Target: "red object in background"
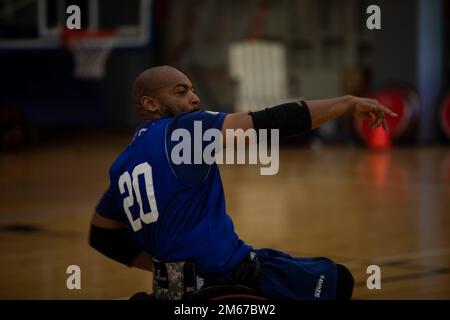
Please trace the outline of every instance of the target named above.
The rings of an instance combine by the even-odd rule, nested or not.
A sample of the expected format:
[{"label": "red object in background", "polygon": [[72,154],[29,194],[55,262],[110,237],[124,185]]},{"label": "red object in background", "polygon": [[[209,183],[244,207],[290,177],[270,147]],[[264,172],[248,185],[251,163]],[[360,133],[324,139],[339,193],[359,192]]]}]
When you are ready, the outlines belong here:
[{"label": "red object in background", "polygon": [[357,134],[364,142],[367,146],[376,149],[388,149],[392,144],[392,142],[411,139],[411,134],[417,121],[420,107],[418,96],[413,90],[401,87],[393,87],[378,91],[368,96],[378,101],[399,115],[395,118],[386,116],[386,121],[390,130],[386,131],[381,127],[374,129],[371,128],[368,120],[358,118],[354,118],[354,126]]},{"label": "red object in background", "polygon": [[373,132],[370,133],[369,138],[368,145],[373,149],[379,150],[388,149],[392,146],[390,133],[380,126],[380,127],[373,129]]},{"label": "red object in background", "polygon": [[450,141],[450,92],[445,99],[441,107],[440,119],[441,125],[442,128],[448,140],[449,139]]}]

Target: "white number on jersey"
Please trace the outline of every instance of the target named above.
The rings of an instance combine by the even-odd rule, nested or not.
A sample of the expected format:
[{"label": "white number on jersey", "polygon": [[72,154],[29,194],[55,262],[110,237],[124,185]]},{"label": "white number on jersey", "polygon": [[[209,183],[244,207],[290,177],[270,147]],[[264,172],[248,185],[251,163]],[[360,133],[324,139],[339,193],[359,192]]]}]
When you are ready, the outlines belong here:
[{"label": "white number on jersey", "polygon": [[[120,192],[123,196],[124,192],[128,192],[128,196],[123,199],[123,207],[127,217],[132,227],[133,231],[139,231],[142,227],[142,221],[147,224],[157,221],[159,215],[155,198],[152,173],[152,167],[146,162],[144,162],[135,167],[131,176],[126,170],[120,177],[118,183]],[[144,212],[139,185],[139,176],[143,174],[146,194],[146,198],[150,208],[150,212]],[[139,217],[135,221],[133,218],[130,209],[134,204],[133,189],[136,196],[136,200],[138,204],[140,213]]]}]

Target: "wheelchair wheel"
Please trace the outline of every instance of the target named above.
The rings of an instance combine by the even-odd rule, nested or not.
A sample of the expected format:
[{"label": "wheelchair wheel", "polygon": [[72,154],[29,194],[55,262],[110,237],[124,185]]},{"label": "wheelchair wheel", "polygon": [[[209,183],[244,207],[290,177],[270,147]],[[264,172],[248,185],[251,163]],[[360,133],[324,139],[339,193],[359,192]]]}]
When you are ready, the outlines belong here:
[{"label": "wheelchair wheel", "polygon": [[133,295],[133,296],[128,299],[130,300],[155,300],[153,294],[148,294],[145,292],[139,292]]}]

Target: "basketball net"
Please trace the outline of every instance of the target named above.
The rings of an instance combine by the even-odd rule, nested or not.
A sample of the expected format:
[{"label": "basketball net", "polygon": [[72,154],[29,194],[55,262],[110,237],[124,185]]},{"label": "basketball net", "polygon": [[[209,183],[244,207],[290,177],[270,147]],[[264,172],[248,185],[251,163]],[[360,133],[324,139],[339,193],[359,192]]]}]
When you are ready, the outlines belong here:
[{"label": "basketball net", "polygon": [[63,29],[61,41],[63,46],[70,50],[73,55],[75,64],[74,73],[74,77],[81,79],[94,79],[98,80],[103,78],[105,69],[106,62],[114,46],[117,41],[117,37],[115,36],[113,31],[105,30],[75,30]]}]

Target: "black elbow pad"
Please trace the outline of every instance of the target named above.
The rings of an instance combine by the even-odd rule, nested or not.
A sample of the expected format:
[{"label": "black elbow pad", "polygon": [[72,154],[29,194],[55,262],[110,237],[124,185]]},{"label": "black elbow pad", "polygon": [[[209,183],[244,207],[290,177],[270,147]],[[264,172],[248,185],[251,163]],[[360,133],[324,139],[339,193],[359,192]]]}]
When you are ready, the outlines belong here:
[{"label": "black elbow pad", "polygon": [[106,229],[91,225],[89,240],[90,245],[106,256],[112,259],[131,267],[134,259],[142,250],[135,242],[127,229]]},{"label": "black elbow pad", "polygon": [[297,102],[286,103],[259,111],[253,112],[249,112],[252,118],[255,130],[259,133],[259,129],[279,129],[280,137],[285,137],[305,133],[311,131],[312,123],[311,116],[308,107],[304,101]]}]

